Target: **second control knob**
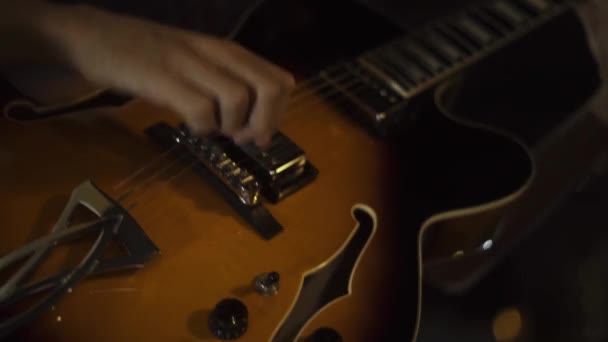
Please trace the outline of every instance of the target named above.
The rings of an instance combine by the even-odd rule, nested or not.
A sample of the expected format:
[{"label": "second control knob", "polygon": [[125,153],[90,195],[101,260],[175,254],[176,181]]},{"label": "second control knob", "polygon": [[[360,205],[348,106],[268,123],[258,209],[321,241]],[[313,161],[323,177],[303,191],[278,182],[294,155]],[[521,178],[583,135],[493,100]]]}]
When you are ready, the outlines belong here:
[{"label": "second control knob", "polygon": [[213,335],[222,340],[233,340],[239,338],[244,335],[248,327],[248,311],[245,305],[240,300],[229,298],[221,301],[214,308],[209,317],[209,328],[213,334]]}]

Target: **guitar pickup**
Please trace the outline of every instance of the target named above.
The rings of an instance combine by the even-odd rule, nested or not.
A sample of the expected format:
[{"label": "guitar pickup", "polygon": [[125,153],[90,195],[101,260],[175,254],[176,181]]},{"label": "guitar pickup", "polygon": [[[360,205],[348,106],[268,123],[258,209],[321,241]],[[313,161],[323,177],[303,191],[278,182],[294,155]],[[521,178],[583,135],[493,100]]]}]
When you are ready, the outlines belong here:
[{"label": "guitar pickup", "polygon": [[261,149],[252,143],[239,146],[230,139],[220,135],[201,137],[191,135],[188,129],[183,125],[178,128],[172,128],[165,124],[158,124],[148,129],[148,134],[154,137],[158,141],[164,141],[167,147],[177,143],[186,149],[202,163],[211,174],[245,206],[257,206],[260,202],[262,196],[272,203],[277,203],[305,186],[316,178],[318,171],[308,160],[303,150],[281,132],[275,132],[267,149]]},{"label": "guitar pickup", "polygon": [[146,133],[152,140],[169,149],[179,147],[185,149],[196,162],[191,165],[194,171],[207,180],[210,185],[221,194],[232,207],[266,240],[272,239],[283,230],[282,226],[264,206],[261,198],[265,197],[269,202],[276,203],[305,186],[315,178],[318,172],[307,159],[303,151],[282,133],[275,133],[268,149],[262,150],[252,144],[241,146],[235,144],[232,140],[222,136],[199,137],[190,134],[189,130],[184,126],[177,128],[161,122],[146,128]]},{"label": "guitar pickup", "polygon": [[253,143],[238,146],[230,139],[223,136],[213,136],[203,141],[203,145],[212,146],[222,146],[222,151],[228,159],[233,161],[245,174],[253,176],[261,194],[265,199],[275,204],[302,188],[316,178],[318,171],[308,160],[303,150],[281,132],[277,132],[273,136],[269,145],[266,149],[262,149]]},{"label": "guitar pickup", "polygon": [[272,203],[276,203],[282,200],[291,194],[299,190],[311,182],[316,178],[318,171],[308,160],[305,152],[291,140],[281,132],[275,132],[268,147],[264,149],[260,149],[259,147],[252,143],[239,146],[232,144],[233,148],[227,150],[228,155],[233,159],[242,161],[238,164],[254,176],[261,185],[261,191],[263,196]]}]

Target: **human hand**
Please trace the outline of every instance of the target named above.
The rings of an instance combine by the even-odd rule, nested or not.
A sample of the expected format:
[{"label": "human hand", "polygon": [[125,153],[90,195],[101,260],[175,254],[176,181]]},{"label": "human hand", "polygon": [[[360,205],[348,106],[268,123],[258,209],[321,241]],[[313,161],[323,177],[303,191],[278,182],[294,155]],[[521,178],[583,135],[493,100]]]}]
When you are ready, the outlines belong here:
[{"label": "human hand", "polygon": [[197,134],[205,134],[216,131],[233,138],[238,144],[253,140],[259,145],[266,145],[279,122],[295,83],[291,74],[277,66],[270,63],[233,42],[215,37],[182,30],[134,18],[112,14],[85,7],[71,7],[61,26],[53,30],[61,39],[65,53],[70,63],[88,80],[99,85],[124,91],[167,107],[181,115],[191,130]]}]

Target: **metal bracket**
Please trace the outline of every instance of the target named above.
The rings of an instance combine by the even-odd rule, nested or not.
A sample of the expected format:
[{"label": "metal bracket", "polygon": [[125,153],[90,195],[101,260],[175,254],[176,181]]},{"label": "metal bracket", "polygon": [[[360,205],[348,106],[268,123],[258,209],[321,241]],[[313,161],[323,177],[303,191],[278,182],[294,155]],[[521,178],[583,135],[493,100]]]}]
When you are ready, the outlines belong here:
[{"label": "metal bracket", "polygon": [[[184,147],[193,157],[198,159],[199,161],[193,164],[192,169],[205,180],[217,191],[221,194],[224,198],[243,219],[252,226],[261,237],[266,240],[270,240],[278,234],[283,231],[283,227],[262,204],[259,200],[254,204],[246,204],[221,180],[217,176],[204,162],[200,161],[200,156],[196,155],[193,150]],[[180,141],[174,138],[179,135],[179,131],[165,123],[159,123],[146,128],[146,134],[154,141],[160,145],[168,149],[175,147],[177,145],[183,146]]]},{"label": "metal bracket", "polygon": [[[31,321],[56,302],[79,281],[90,274],[143,267],[144,263],[159,253],[158,249],[126,211],[97,188],[91,181],[87,180],[74,190],[58,221],[49,234],[27,244],[0,258],[0,271],[25,258],[30,257],[0,288],[0,308],[7,307],[35,294],[50,291],[46,296],[23,312],[0,322],[0,338],[5,337],[19,327]],[[87,233],[98,232],[98,236],[86,256],[74,269],[56,274],[32,284],[25,284],[54,248],[65,241],[78,239]],[[78,205],[83,205],[96,215],[99,219],[69,227],[69,218]],[[105,260],[99,260],[112,240],[122,243],[128,251],[128,256]]]}]

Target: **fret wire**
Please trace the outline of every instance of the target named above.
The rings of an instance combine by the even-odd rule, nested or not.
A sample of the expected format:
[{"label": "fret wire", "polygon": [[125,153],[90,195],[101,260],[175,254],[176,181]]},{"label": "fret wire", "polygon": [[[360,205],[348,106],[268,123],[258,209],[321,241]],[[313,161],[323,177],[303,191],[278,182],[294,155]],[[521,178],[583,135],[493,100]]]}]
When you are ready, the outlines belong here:
[{"label": "fret wire", "polygon": [[355,103],[363,110],[371,114],[373,114],[373,110],[367,105],[361,101],[351,94],[350,94],[348,90],[335,83],[330,80],[327,80],[330,82],[340,89],[343,94],[348,97]]},{"label": "fret wire", "polygon": [[[320,89],[316,90],[326,89],[329,84],[330,90],[327,94],[323,95],[326,101],[329,98],[342,93],[347,96],[338,97],[338,100],[333,102],[333,105],[346,100],[349,100],[354,103],[361,103],[357,99],[353,99],[351,94],[352,90],[347,88],[345,89],[335,84],[332,80],[328,80],[326,75],[322,73],[306,80],[297,86],[294,92],[298,101],[302,98],[309,96],[301,93],[311,92],[308,86],[315,81],[321,81],[322,85]],[[118,184],[117,187],[124,186],[130,179],[134,179],[137,175],[147,168],[152,166],[150,165],[154,163],[154,160],[149,163],[140,169],[134,174]],[[167,181],[161,184],[167,184],[180,176],[196,162],[196,159],[190,165],[184,168],[174,175]],[[315,103],[320,99],[315,97],[315,100],[304,104]],[[170,154],[168,150],[165,154],[166,155]],[[364,83],[360,83],[358,86],[364,85]],[[303,106],[294,109],[302,109]],[[369,106],[364,106],[365,108],[369,109]],[[347,77],[350,73],[345,73]],[[326,71],[330,71],[329,67]]]}]

